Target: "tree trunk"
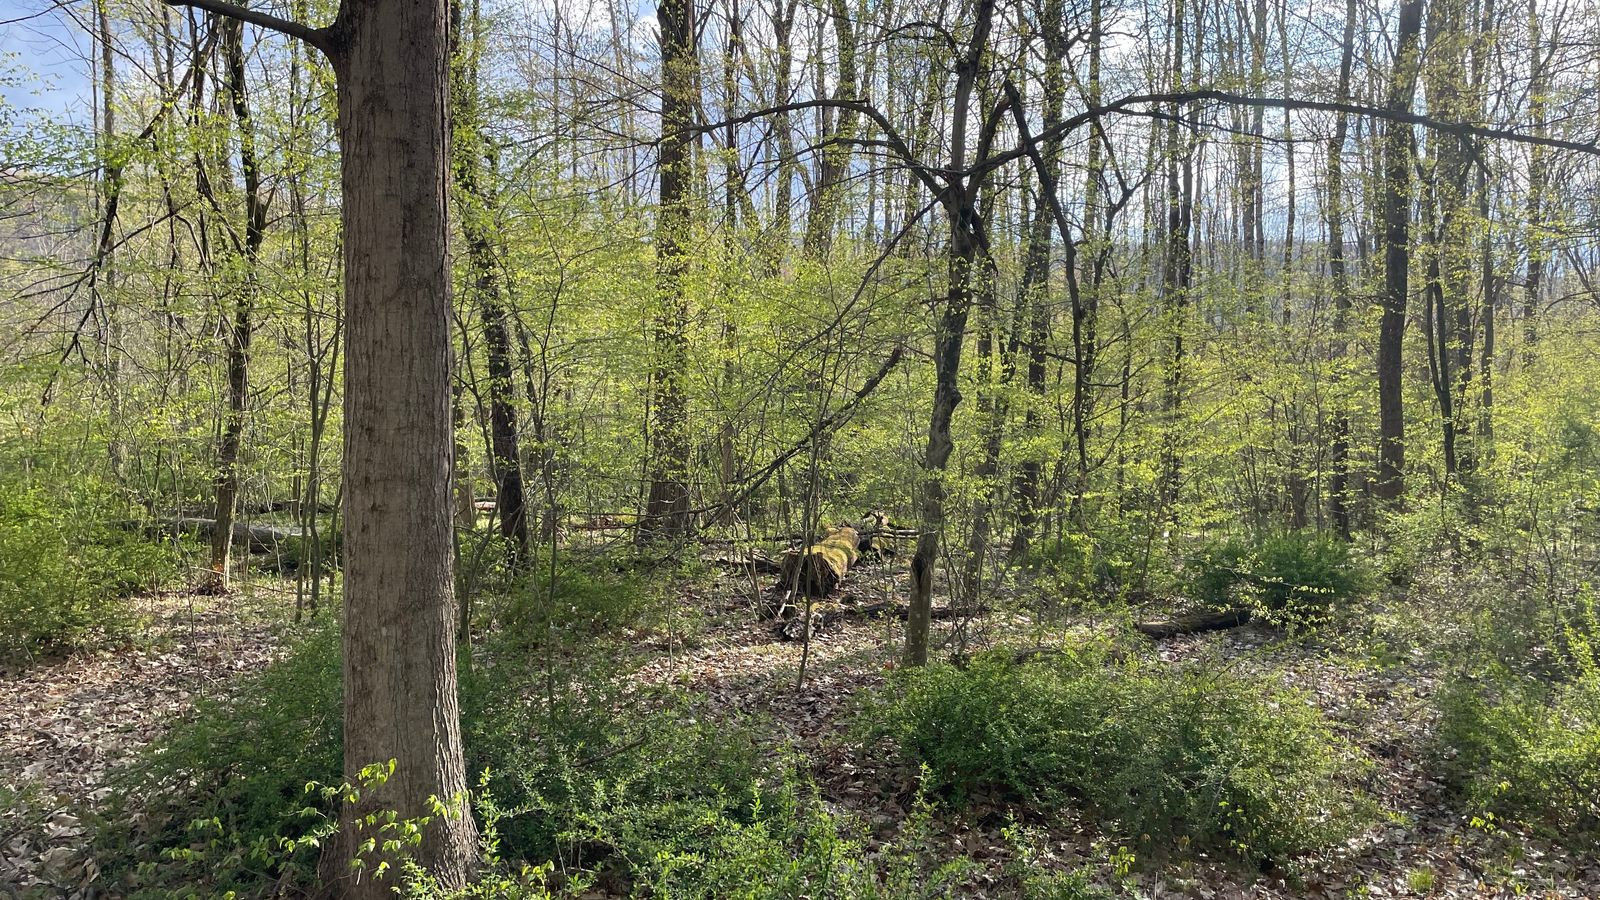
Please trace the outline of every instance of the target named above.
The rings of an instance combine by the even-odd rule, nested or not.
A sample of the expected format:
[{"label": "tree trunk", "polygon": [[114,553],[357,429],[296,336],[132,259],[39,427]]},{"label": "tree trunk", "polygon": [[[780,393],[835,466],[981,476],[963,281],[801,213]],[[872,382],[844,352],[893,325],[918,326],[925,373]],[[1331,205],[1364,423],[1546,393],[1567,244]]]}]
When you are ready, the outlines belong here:
[{"label": "tree trunk", "polygon": [[[858,116],[854,111],[840,108],[831,129],[822,136],[818,175],[802,247],[806,256],[814,258],[825,256],[831,246],[838,220],[845,179],[851,161]],[[858,100],[858,82],[857,45],[854,17],[843,0],[830,0],[828,10],[833,23],[837,48],[838,83],[834,93],[837,100]]]},{"label": "tree trunk", "polygon": [[[1523,299],[1523,340],[1522,361],[1525,368],[1534,361],[1539,334],[1540,295],[1547,259],[1544,219],[1544,204],[1549,165],[1547,148],[1535,144],[1530,150],[1525,222],[1527,267]],[[1548,134],[1546,93],[1548,89],[1541,25],[1541,13],[1538,0],[1530,0],[1528,20],[1530,47],[1529,115],[1535,136],[1544,137]]]},{"label": "tree trunk", "polygon": [[651,402],[651,468],[645,512],[638,534],[641,541],[685,536],[691,528],[686,384],[688,364],[687,330],[689,313],[684,279],[689,267],[692,191],[692,155],[697,77],[696,33],[693,0],[662,0],[658,6],[662,79],[661,140],[658,152],[659,201],[656,234],[656,287],[660,307],[654,327],[655,358]]},{"label": "tree trunk", "polygon": [[[1049,139],[1040,154],[1051,175],[1042,174],[1024,254],[1021,294],[1027,320],[1025,384],[1027,400],[1022,431],[1031,438],[1042,431],[1050,318],[1049,293],[1049,270],[1051,258],[1051,210],[1043,192],[1053,187],[1053,175],[1059,164],[1061,140]],[[1046,10],[1043,40],[1045,52],[1043,128],[1049,133],[1059,125],[1065,98],[1063,12],[1061,0],[1051,0]],[[1012,559],[1024,559],[1033,540],[1041,510],[1042,461],[1032,452],[1020,462],[1013,487],[1018,511],[1018,527],[1011,546]],[[1094,0],[1094,49],[1091,59],[1090,103],[1098,102],[1098,28],[1100,1]],[[1082,424],[1075,403],[1074,428]],[[1098,176],[1091,161],[1090,182]],[[1098,150],[1098,142],[1091,143],[1091,155]]]},{"label": "tree trunk", "polygon": [[485,158],[489,155],[482,133],[478,78],[478,14],[475,6],[470,21],[463,18],[459,0],[452,4],[455,96],[451,121],[455,179],[460,198],[459,218],[472,274],[473,298],[479,313],[489,378],[490,454],[496,485],[496,512],[513,566],[527,557],[529,538],[514,379],[509,321],[515,312],[508,308],[498,240],[496,199],[485,182]]},{"label": "tree trunk", "polygon": [[[1334,297],[1334,380],[1343,381],[1343,360],[1347,354],[1352,303],[1345,256],[1343,154],[1348,132],[1348,114],[1337,113],[1334,132],[1328,146],[1327,171],[1327,200],[1329,269]],[[1338,392],[1334,399],[1336,407],[1330,456],[1331,473],[1329,487],[1330,516],[1336,533],[1345,541],[1351,538],[1349,499],[1349,450],[1350,420],[1348,399]],[[1336,102],[1349,103],[1355,27],[1357,19],[1356,0],[1346,0],[1346,13]]]},{"label": "tree trunk", "polygon": [[[1193,152],[1182,135],[1180,105],[1172,104],[1166,131],[1166,213],[1162,292],[1171,342],[1161,403],[1164,423],[1159,474],[1159,516],[1169,524],[1176,521],[1182,466],[1181,438],[1178,423],[1184,395],[1186,358],[1184,335],[1192,276]],[[1177,0],[1173,14],[1172,85],[1174,91],[1185,90],[1184,62],[1186,30],[1184,0]]]},{"label": "tree trunk", "polygon": [[227,338],[228,407],[219,444],[214,489],[214,516],[220,526],[213,530],[211,545],[211,587],[224,592],[229,588],[233,527],[239,489],[238,459],[244,429],[249,389],[249,357],[254,325],[252,317],[257,281],[257,265],[266,227],[267,205],[262,193],[245,81],[245,63],[241,23],[235,20],[223,21],[226,68],[225,87],[238,129],[246,218],[242,251],[244,270],[242,282],[237,288],[233,319]]},{"label": "tree trunk", "polygon": [[[1383,176],[1382,219],[1385,260],[1385,275],[1376,362],[1379,400],[1379,446],[1375,495],[1394,506],[1404,496],[1405,428],[1403,408],[1403,344],[1409,289],[1412,127],[1391,121],[1384,129],[1382,152]],[[1386,109],[1401,116],[1411,113],[1417,78],[1419,45],[1424,0],[1403,0],[1400,7],[1395,54]]]},{"label": "tree trunk", "polygon": [[[933,578],[945,516],[944,472],[954,447],[950,427],[954,412],[962,398],[957,382],[967,320],[975,292],[974,278],[982,277],[983,267],[976,264],[984,241],[973,186],[956,177],[945,190],[943,200],[950,227],[947,296],[936,327],[934,353],[935,387],[923,465],[924,471],[918,500],[920,530],[911,566],[911,589],[904,650],[904,663],[916,667],[926,664],[931,620]],[[965,169],[967,116],[986,47],[995,4],[993,0],[978,0],[973,35],[966,57],[959,64],[953,104],[950,171],[959,172]]]},{"label": "tree trunk", "polygon": [[446,215],[449,184],[447,0],[396,4],[347,0],[329,36],[338,82],[338,122],[342,148],[346,349],[344,491],[345,495],[344,692],[345,777],[359,786],[365,767],[395,762],[385,783],[367,786],[342,812],[340,834],[325,860],[324,875],[332,891],[354,898],[391,897],[393,880],[373,878],[374,858],[361,872],[348,866],[362,840],[385,837],[361,826],[363,816],[390,809],[403,818],[430,816],[430,797],[455,806],[451,815],[434,815],[415,851],[417,859],[447,887],[462,887],[477,853],[475,829],[464,804],[466,786],[457,697],[451,491],[454,455],[450,401],[450,276]]}]

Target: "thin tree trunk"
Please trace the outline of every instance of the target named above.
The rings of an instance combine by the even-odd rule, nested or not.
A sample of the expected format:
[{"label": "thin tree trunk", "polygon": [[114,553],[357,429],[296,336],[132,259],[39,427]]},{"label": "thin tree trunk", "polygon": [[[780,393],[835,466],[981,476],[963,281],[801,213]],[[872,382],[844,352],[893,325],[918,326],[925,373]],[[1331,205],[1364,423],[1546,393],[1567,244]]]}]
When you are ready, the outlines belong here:
[{"label": "thin tree trunk", "polygon": [[[1539,337],[1540,294],[1548,258],[1544,207],[1549,165],[1547,148],[1535,144],[1530,150],[1525,222],[1527,268],[1523,299],[1523,339],[1522,362],[1524,367],[1530,366],[1535,358],[1535,350]],[[1548,133],[1548,89],[1545,54],[1542,35],[1540,2],[1530,0],[1528,19],[1530,48],[1529,116],[1534,134],[1544,138]]]},{"label": "thin tree trunk", "polygon": [[225,88],[238,130],[246,218],[242,251],[244,270],[241,283],[237,288],[231,327],[227,333],[228,408],[219,442],[214,490],[214,517],[219,523],[212,536],[211,553],[212,587],[223,592],[229,589],[233,523],[239,490],[238,462],[248,405],[250,348],[254,329],[253,312],[257,283],[257,269],[267,221],[267,203],[262,193],[245,80],[245,64],[241,23],[234,20],[223,21],[226,68]]},{"label": "thin tree trunk", "polygon": [[497,200],[487,182],[486,160],[490,155],[483,133],[478,78],[479,13],[475,2],[470,18],[464,18],[460,0],[451,3],[455,38],[453,75],[456,99],[451,120],[455,181],[460,197],[459,217],[472,276],[472,298],[478,309],[489,379],[490,454],[496,485],[496,508],[502,537],[513,566],[526,559],[530,547],[527,517],[509,321],[515,313],[508,306],[499,249]]},{"label": "thin tree trunk", "polygon": [[[1333,376],[1338,382],[1344,379],[1343,359],[1347,356],[1352,303],[1345,256],[1343,154],[1348,132],[1349,115],[1337,113],[1334,132],[1328,144],[1327,169],[1327,199],[1329,268],[1334,302],[1334,361]],[[1349,405],[1342,392],[1336,392],[1334,401],[1336,405],[1330,460],[1331,471],[1329,489],[1330,514],[1335,532],[1346,541],[1351,538],[1351,521],[1349,503],[1349,450],[1350,428]],[[1346,0],[1346,8],[1339,77],[1336,102],[1349,103],[1357,13],[1356,0]]]}]

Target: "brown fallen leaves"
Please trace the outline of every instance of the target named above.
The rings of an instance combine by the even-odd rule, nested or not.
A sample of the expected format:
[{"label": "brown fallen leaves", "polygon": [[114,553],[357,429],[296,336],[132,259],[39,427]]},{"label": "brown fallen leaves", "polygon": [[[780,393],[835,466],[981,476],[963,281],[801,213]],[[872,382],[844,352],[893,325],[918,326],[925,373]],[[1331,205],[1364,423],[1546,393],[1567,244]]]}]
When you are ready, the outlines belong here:
[{"label": "brown fallen leaves", "polygon": [[282,602],[247,593],[218,598],[168,592],[140,600],[151,621],[144,646],[85,653],[0,674],[0,798],[0,883],[39,896],[93,896],[99,869],[85,847],[88,835],[75,810],[105,798],[117,765],[155,739],[200,697],[218,692],[239,675],[263,667],[276,651],[279,616],[269,611]]}]

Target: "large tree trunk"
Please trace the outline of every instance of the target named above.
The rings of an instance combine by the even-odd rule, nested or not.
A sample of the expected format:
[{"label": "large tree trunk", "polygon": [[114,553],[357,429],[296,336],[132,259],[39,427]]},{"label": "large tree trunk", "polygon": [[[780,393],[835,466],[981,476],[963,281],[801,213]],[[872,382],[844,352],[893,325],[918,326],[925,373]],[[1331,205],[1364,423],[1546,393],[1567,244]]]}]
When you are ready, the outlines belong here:
[{"label": "large tree trunk", "polygon": [[[1383,175],[1382,220],[1385,257],[1385,277],[1376,361],[1379,401],[1379,453],[1375,493],[1379,498],[1396,505],[1404,493],[1405,429],[1403,409],[1403,344],[1409,286],[1412,143],[1412,127],[1391,120],[1384,129],[1382,153]],[[1423,0],[1404,0],[1400,7],[1396,45],[1397,49],[1390,80],[1387,110],[1403,117],[1411,112],[1417,78]]]},{"label": "large tree trunk", "polygon": [[658,6],[662,79],[661,140],[658,152],[659,200],[656,233],[656,287],[660,306],[655,324],[649,491],[638,537],[643,540],[686,535],[691,527],[686,383],[688,364],[687,332],[689,314],[684,281],[689,266],[692,190],[692,155],[697,76],[696,32],[692,0],[663,0]]},{"label": "large tree trunk", "polygon": [[359,784],[365,767],[394,761],[394,772],[381,784],[370,785],[342,811],[339,840],[333,844],[323,872],[335,891],[358,898],[391,896],[393,879],[374,880],[372,859],[361,874],[348,864],[363,839],[385,837],[361,826],[362,817],[388,809],[406,818],[430,815],[429,798],[457,805],[452,815],[433,816],[415,853],[421,863],[447,886],[461,887],[476,856],[476,830],[465,808],[466,789],[457,696],[451,493],[454,455],[450,395],[450,272],[447,242],[448,150],[448,14],[446,0],[405,3],[346,0],[330,36],[338,83],[342,163],[346,336],[345,451],[344,730],[346,779]]},{"label": "large tree trunk", "polygon": [[245,66],[241,22],[226,19],[223,26],[226,63],[225,86],[238,129],[246,218],[242,252],[244,267],[242,283],[237,287],[233,318],[227,337],[228,406],[219,443],[214,488],[214,517],[220,526],[213,530],[211,544],[211,588],[225,592],[229,588],[233,527],[239,489],[238,459],[244,428],[249,389],[249,357],[254,325],[252,315],[256,290],[258,261],[266,227],[267,203],[262,194],[245,82]]}]

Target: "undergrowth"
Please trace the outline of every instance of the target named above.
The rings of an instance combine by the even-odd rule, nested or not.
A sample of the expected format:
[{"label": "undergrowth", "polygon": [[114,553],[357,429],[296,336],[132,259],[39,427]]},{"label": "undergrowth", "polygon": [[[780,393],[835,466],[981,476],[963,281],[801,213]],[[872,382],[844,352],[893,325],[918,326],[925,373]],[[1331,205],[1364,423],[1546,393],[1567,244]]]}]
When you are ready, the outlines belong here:
[{"label": "undergrowth", "polygon": [[1169,847],[1224,851],[1255,860],[1280,859],[1337,842],[1359,824],[1370,804],[1350,782],[1358,757],[1333,734],[1307,699],[1259,679],[1201,667],[1179,669],[1114,660],[1092,649],[1018,662],[1010,650],[983,653],[964,668],[944,664],[901,673],[881,699],[868,702],[862,717],[869,735],[891,739],[908,761],[928,768],[934,786],[958,803],[985,793],[1048,809],[1082,803],[1100,815],[1112,831],[1136,839],[1140,849]]},{"label": "undergrowth", "polygon": [[1567,627],[1557,667],[1537,674],[1498,663],[1463,671],[1445,686],[1439,698],[1441,718],[1438,734],[1440,765],[1475,823],[1486,830],[1507,822],[1518,822],[1573,843],[1595,844],[1600,838],[1600,629],[1593,596],[1586,591],[1579,606],[1585,611],[1579,623]]}]

